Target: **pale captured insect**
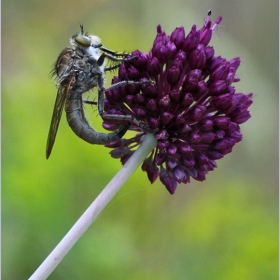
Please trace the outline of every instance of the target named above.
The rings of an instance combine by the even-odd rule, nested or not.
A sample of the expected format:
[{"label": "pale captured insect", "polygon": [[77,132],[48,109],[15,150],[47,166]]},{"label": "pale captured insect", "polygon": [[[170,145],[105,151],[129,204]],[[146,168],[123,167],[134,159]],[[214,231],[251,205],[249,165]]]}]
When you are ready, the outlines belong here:
[{"label": "pale captured insect", "polygon": [[[129,127],[131,121],[140,126],[142,124],[130,116],[108,115],[104,115],[104,72],[110,70],[117,68],[122,61],[133,59],[133,55],[126,59],[126,54],[114,52],[102,46],[100,39],[96,36],[85,33],[81,24],[81,32],[71,37],[70,42],[72,46],[64,49],[60,54],[54,66],[53,75],[57,78],[58,84],[58,90],[49,131],[46,150],[46,158],[48,159],[51,153],[55,140],[64,105],[69,126],[71,127],[75,134],[87,142],[93,144],[107,144],[123,137]],[[122,127],[118,130],[112,133],[100,133],[90,126],[85,117],[83,106],[82,94],[97,86],[98,90],[98,111],[100,115],[106,118],[114,119],[127,120],[128,124]],[[140,84],[144,82],[126,81],[125,80],[108,88],[114,88],[126,84]],[[106,58],[116,63],[114,66],[108,67],[103,66]],[[86,103],[96,104],[96,102],[88,102]],[[99,50],[104,51],[100,54]]]}]

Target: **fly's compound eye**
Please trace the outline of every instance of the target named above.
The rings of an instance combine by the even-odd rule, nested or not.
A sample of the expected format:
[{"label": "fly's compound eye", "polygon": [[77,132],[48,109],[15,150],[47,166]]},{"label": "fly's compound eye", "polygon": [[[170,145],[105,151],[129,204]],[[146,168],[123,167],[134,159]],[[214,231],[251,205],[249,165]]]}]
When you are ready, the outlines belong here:
[{"label": "fly's compound eye", "polygon": [[83,47],[87,47],[86,48],[90,47],[91,43],[90,39],[87,37],[83,35],[79,34],[75,39],[75,42]]}]

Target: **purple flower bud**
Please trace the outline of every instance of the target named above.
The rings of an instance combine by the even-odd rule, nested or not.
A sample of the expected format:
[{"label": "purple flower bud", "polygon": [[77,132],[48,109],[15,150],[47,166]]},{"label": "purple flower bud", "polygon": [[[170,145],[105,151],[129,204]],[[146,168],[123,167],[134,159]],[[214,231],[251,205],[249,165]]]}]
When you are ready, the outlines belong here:
[{"label": "purple flower bud", "polygon": [[210,143],[214,140],[215,136],[215,133],[211,132],[201,132],[200,134],[201,142],[204,143]]},{"label": "purple flower bud", "polygon": [[207,152],[207,154],[209,158],[209,159],[213,160],[217,160],[223,158],[224,156],[223,154],[215,150],[209,149]]},{"label": "purple flower bud", "polygon": [[161,122],[163,126],[165,126],[171,122],[173,120],[174,116],[173,114],[166,112],[164,112],[161,116]]},{"label": "purple flower bud", "polygon": [[120,158],[126,155],[129,151],[129,149],[124,147],[118,147],[114,149],[110,152],[110,155],[114,158]]},{"label": "purple flower bud", "polygon": [[107,120],[103,122],[102,127],[107,130],[112,131],[117,129],[117,127],[115,123],[110,122],[110,120]]},{"label": "purple flower bud", "polygon": [[227,137],[228,142],[228,146],[231,147],[233,147],[234,146],[236,142],[235,139],[231,138],[232,137]]},{"label": "purple flower bud", "polygon": [[197,170],[196,176],[195,174],[193,177],[194,179],[198,181],[204,181],[206,179],[205,174],[203,171]]},{"label": "purple flower bud", "polygon": [[126,163],[133,153],[134,152],[129,151],[129,152],[122,157],[121,158],[121,162],[123,166],[125,163]]},{"label": "purple flower bud", "polygon": [[204,50],[205,49],[203,45],[200,44],[191,54],[189,64],[190,62],[190,67],[193,69],[201,69],[205,66],[206,60],[206,56]]},{"label": "purple flower bud", "polygon": [[172,171],[174,179],[179,183],[183,183],[181,182],[187,183],[189,181],[189,177],[187,173],[185,171],[183,167],[179,165],[180,166],[178,166]]},{"label": "purple flower bud", "polygon": [[195,164],[195,160],[193,156],[191,155],[182,155],[180,161],[181,159],[181,162],[185,167],[190,168],[188,167],[193,167]]},{"label": "purple flower bud", "polygon": [[195,131],[191,132],[189,140],[190,143],[195,144],[200,143],[201,139],[199,131]]},{"label": "purple flower bud", "polygon": [[235,76],[235,71],[232,71],[230,70],[226,79],[227,84],[229,84],[229,85],[233,83],[233,82],[237,82],[241,79],[236,79]]},{"label": "purple flower bud", "polygon": [[226,59],[221,57],[222,56],[217,56],[219,57],[215,57],[213,58],[209,67],[211,72],[212,72],[218,67],[221,65],[224,65],[222,64],[226,63]]},{"label": "purple flower bud", "polygon": [[230,65],[230,68],[234,70],[237,70],[240,65],[241,61],[239,57],[235,57],[237,58],[234,58],[229,61]]},{"label": "purple flower bud", "polygon": [[167,74],[167,80],[170,85],[177,85],[175,84],[179,81],[181,72],[179,68],[174,66],[170,68],[169,67]]},{"label": "purple flower bud", "polygon": [[197,172],[198,172],[196,168],[189,168],[188,167],[187,172],[189,175],[190,176],[194,178],[197,177]]},{"label": "purple flower bud", "polygon": [[[161,129],[160,131],[155,134],[156,139],[160,140],[162,139],[164,139],[162,140],[167,139],[167,135],[168,135],[166,130],[165,129]],[[158,146],[162,149],[163,149],[165,148],[159,145],[161,145],[165,142],[158,142]]]},{"label": "purple flower bud", "polygon": [[165,161],[166,163],[167,154],[165,153],[158,153],[155,158],[155,161],[157,165],[162,165]]},{"label": "purple flower bud", "polygon": [[192,93],[186,93],[181,103],[181,106],[184,107],[189,107],[189,105],[191,105],[193,103],[194,99],[192,95],[190,94]]},{"label": "purple flower bud", "polygon": [[176,114],[176,118],[174,122],[174,125],[181,126],[179,125],[185,124],[186,120],[184,116],[182,114],[178,114],[177,116]]},{"label": "purple flower bud", "polygon": [[238,131],[239,131],[239,125],[233,122],[230,122],[226,130],[225,130],[228,135],[230,135],[235,132]]},{"label": "purple flower bud", "polygon": [[209,161],[209,157],[208,159],[207,155],[200,151],[197,151],[195,154],[196,163],[200,165],[203,165],[208,163]]},{"label": "purple flower bud", "polygon": [[[122,100],[122,96],[120,92],[120,88],[115,88],[117,89],[111,89],[113,90],[106,91],[106,97],[109,101],[113,103],[117,103],[121,101]],[[106,105],[108,105],[107,103]]]},{"label": "purple flower bud", "polygon": [[193,109],[189,114],[189,119],[193,121],[197,121],[196,122],[203,118],[204,114],[206,111],[206,107],[201,105],[196,105],[198,106],[193,107]]},{"label": "purple flower bud", "polygon": [[148,60],[147,69],[148,73],[152,76],[155,76],[159,74],[160,72],[160,67],[158,59],[155,57],[153,57]]},{"label": "purple flower bud", "polygon": [[191,52],[192,50],[196,48],[199,43],[200,37],[200,32],[196,30],[196,25],[193,25],[193,26],[190,32],[186,38],[185,39],[183,43],[182,49],[187,52]]},{"label": "purple flower bud", "polygon": [[120,146],[121,146],[121,139],[117,139],[119,140],[116,140],[112,142],[110,142],[110,143],[105,145],[105,147],[110,148],[116,148]]},{"label": "purple flower bud", "polygon": [[196,70],[191,70],[188,75],[188,76],[183,84],[183,90],[189,92],[189,91],[193,91],[197,90],[198,82],[201,77],[201,70],[195,69]]},{"label": "purple flower bud", "polygon": [[232,152],[232,147],[229,147],[223,151],[223,155],[224,155],[228,154]]},{"label": "purple flower bud", "polygon": [[214,48],[210,46],[207,46],[205,49],[206,61],[209,62],[211,61],[214,56],[215,50],[214,52]]},{"label": "purple flower bud", "polygon": [[[127,72],[124,64],[121,64],[119,68],[119,76],[120,80],[127,80]],[[112,83],[116,83],[118,82],[117,80],[113,80]],[[116,78],[118,77],[114,77],[114,79]]]},{"label": "purple flower bud", "polygon": [[140,78],[140,74],[138,70],[134,67],[131,65],[130,65],[127,71],[127,76],[129,80],[131,80],[136,79],[136,80]]},{"label": "purple flower bud", "polygon": [[184,27],[179,27],[175,29],[172,33],[170,37],[170,41],[174,43],[178,49],[180,49],[184,41],[185,37],[185,32]]},{"label": "purple flower bud", "polygon": [[164,44],[166,42],[167,38],[166,34],[161,30],[161,32],[158,32],[154,41],[152,50],[151,50],[153,55],[155,55],[156,48],[160,45],[158,44]]},{"label": "purple flower bud", "polygon": [[159,42],[155,45],[154,50],[154,54],[155,56],[161,64],[163,64],[167,62],[168,58],[168,49],[166,45],[162,42]]},{"label": "purple flower bud", "polygon": [[169,94],[171,100],[176,103],[179,102],[181,95],[179,90],[172,90]]},{"label": "purple flower bud", "polygon": [[[138,93],[139,91],[139,85],[131,84],[132,85],[128,85],[123,89],[122,90],[122,94],[129,94],[134,95]],[[134,73],[136,73],[135,71]]]},{"label": "purple flower bud", "polygon": [[214,123],[213,124],[213,120],[209,119],[204,119],[200,121],[199,124],[199,130],[203,132],[211,131],[213,127]]},{"label": "purple flower bud", "polygon": [[146,98],[141,94],[136,94],[135,99],[135,103],[136,103],[142,106],[146,104]]},{"label": "purple flower bud", "polygon": [[209,78],[211,81],[220,80],[225,80],[227,77],[229,73],[230,67],[230,63],[226,61],[225,63],[222,63],[218,66],[215,69],[211,74]]},{"label": "purple flower bud", "polygon": [[217,129],[225,130],[228,126],[230,122],[230,118],[229,117],[221,116],[217,116],[213,118],[214,126]]},{"label": "purple flower bud", "polygon": [[174,67],[179,69],[181,73],[183,66],[183,62],[181,57],[177,56],[176,57],[172,63],[171,67]]},{"label": "purple flower bud", "polygon": [[218,109],[225,110],[230,106],[232,101],[232,97],[231,94],[227,93],[226,94],[222,94],[218,96],[213,97],[211,100],[212,105]]},{"label": "purple flower bud", "polygon": [[157,27],[157,33],[163,33],[161,25],[159,24]]},{"label": "purple flower bud", "polygon": [[208,87],[205,81],[202,80],[198,82],[197,85],[197,90],[194,96],[195,100],[198,100],[199,99],[204,95],[208,94],[209,90],[208,91]]},{"label": "purple flower bud", "polygon": [[157,102],[153,99],[151,99],[147,102],[146,107],[149,111],[156,111],[157,109]]},{"label": "purple flower bud", "polygon": [[149,85],[142,85],[142,92],[145,97],[154,98],[152,97],[157,97],[158,94],[157,89],[156,87]]},{"label": "purple flower bud", "polygon": [[170,104],[170,98],[167,94],[167,96],[165,96],[159,100],[159,106],[162,108],[167,108]]},{"label": "purple flower bud", "polygon": [[239,105],[239,101],[237,97],[236,99],[236,95],[233,95],[231,98],[231,102],[229,106],[222,111],[228,115],[232,113],[237,107]]},{"label": "purple flower bud", "polygon": [[132,53],[133,56],[137,56],[137,59],[134,59],[132,62],[135,67],[138,71],[146,71],[147,64],[148,60],[148,55],[145,53],[141,52],[138,50],[137,50],[133,52]]},{"label": "purple flower bud", "polygon": [[168,154],[173,155],[175,155],[177,152],[177,146],[174,144],[170,144],[167,149]]},{"label": "purple flower bud", "polygon": [[125,100],[125,101],[131,108],[134,104],[134,96],[132,95],[126,95]]},{"label": "purple flower bud", "polygon": [[219,151],[222,152],[228,148],[229,146],[228,140],[225,137],[224,139],[218,140],[215,142],[213,147],[214,149]]},{"label": "purple flower bud", "polygon": [[212,95],[218,95],[224,92],[227,88],[228,87],[226,82],[223,80],[218,80],[214,82],[210,85],[209,90],[209,94]]},{"label": "purple flower bud", "polygon": [[225,135],[225,131],[223,130],[216,130],[215,137],[216,140],[221,139],[223,139]]},{"label": "purple flower bud", "polygon": [[154,182],[158,177],[159,173],[159,169],[156,165],[154,161],[153,161],[151,157],[145,159],[142,165],[142,170],[147,172],[148,178],[151,183],[155,183]]},{"label": "purple flower bud", "polygon": [[159,118],[155,118],[151,117],[149,120],[149,122],[150,128],[155,130],[156,131],[159,127],[160,123]]},{"label": "purple flower bud", "polygon": [[161,181],[165,186],[166,187],[170,194],[174,194],[175,190],[176,190],[177,184],[176,180],[171,177],[164,168],[161,168],[160,171],[160,179]]},{"label": "purple flower bud", "polygon": [[168,168],[172,170],[173,169],[178,165],[178,163],[177,159],[171,156],[168,156],[166,160],[166,164]]},{"label": "purple flower bud", "polygon": [[210,41],[212,36],[211,21],[207,21],[209,22],[206,22],[205,26],[201,29],[200,36],[200,43],[206,46]]},{"label": "purple flower bud", "polygon": [[236,143],[241,141],[242,139],[242,135],[239,131],[235,131],[229,135],[233,140],[234,138],[234,140]]},{"label": "purple flower bud", "polygon": [[141,167],[141,168],[143,171],[147,171],[149,168],[152,161],[151,157],[147,158],[146,158],[143,163]]},{"label": "purple flower bud", "polygon": [[137,117],[137,119],[141,119],[145,118],[146,114],[146,111],[144,109],[140,108],[136,108],[135,111],[135,113]]},{"label": "purple flower bud", "polygon": [[180,143],[179,148],[179,152],[185,154],[190,154],[192,152],[192,148],[189,144],[185,143]]},{"label": "purple flower bud", "polygon": [[184,124],[180,129],[179,134],[182,135],[188,135],[190,131],[192,131],[191,127],[187,124]]},{"label": "purple flower bud", "polygon": [[245,110],[240,109],[242,108],[238,108],[234,110],[230,115],[231,119],[238,124],[241,124],[247,121],[251,116],[249,112],[245,109]]},{"label": "purple flower bud", "polygon": [[179,50],[174,60],[174,61],[179,60],[182,66],[183,64],[184,66],[186,59],[186,53],[181,50]]},{"label": "purple flower bud", "polygon": [[168,59],[174,59],[175,56],[177,52],[177,48],[176,48],[175,44],[169,41],[169,43],[168,41],[166,45],[168,52],[168,56],[167,54]]}]

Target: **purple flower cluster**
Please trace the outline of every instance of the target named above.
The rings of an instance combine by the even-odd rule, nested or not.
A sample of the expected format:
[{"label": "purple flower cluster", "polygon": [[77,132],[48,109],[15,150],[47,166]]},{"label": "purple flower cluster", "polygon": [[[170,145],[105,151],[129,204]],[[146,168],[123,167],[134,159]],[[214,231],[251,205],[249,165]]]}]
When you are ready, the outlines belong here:
[{"label": "purple flower cluster", "polygon": [[[240,81],[235,77],[236,71],[240,64],[240,58],[234,58],[230,60],[214,55],[214,48],[208,45],[215,27],[221,22],[222,18],[218,18],[213,25],[209,16],[201,29],[198,30],[195,24],[187,36],[183,27],[176,28],[170,36],[166,35],[159,24],[157,28],[157,35],[149,54],[137,50],[131,53],[137,58],[121,63],[118,76],[113,78],[112,84],[127,80],[141,82],[152,80],[152,83],[135,84],[122,86],[106,92],[105,106],[107,114],[128,115],[132,116],[153,131],[158,142],[156,147],[142,165],[142,170],[146,172],[151,183],[159,177],[170,193],[174,193],[178,183],[189,183],[191,177],[199,181],[205,180],[205,175],[216,167],[216,161],[232,151],[233,146],[242,139],[239,124],[246,122],[251,117],[248,108],[252,103],[252,94],[236,93],[232,83]],[[122,139],[106,146],[113,148],[111,155],[115,158],[120,158],[123,164],[126,162],[148,131],[132,123],[131,128],[139,132],[136,136],[130,139]],[[103,127],[110,130],[117,129],[117,121],[104,119]]]}]

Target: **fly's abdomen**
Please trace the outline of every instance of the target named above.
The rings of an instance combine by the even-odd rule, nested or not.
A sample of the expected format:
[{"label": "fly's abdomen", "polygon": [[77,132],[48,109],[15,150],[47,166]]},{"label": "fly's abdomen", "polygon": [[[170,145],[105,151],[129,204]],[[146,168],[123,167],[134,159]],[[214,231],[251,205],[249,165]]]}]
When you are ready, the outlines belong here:
[{"label": "fly's abdomen", "polygon": [[85,141],[91,144],[107,144],[111,142],[115,141],[119,139],[124,135],[128,128],[128,126],[124,127],[117,131],[112,133],[107,134],[105,133],[101,133],[97,131],[92,127],[89,124],[85,117],[83,109],[82,98],[82,94],[75,94],[71,92],[68,97],[65,104],[65,108],[67,120],[68,124],[76,135]]}]

